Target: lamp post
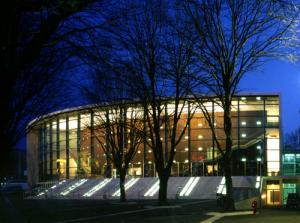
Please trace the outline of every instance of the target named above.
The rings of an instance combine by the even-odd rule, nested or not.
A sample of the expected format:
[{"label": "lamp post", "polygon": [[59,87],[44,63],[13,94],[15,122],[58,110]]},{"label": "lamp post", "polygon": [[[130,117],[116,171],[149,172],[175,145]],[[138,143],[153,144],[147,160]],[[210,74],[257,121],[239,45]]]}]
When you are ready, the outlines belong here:
[{"label": "lamp post", "polygon": [[246,163],[247,159],[244,157],[242,158],[241,159],[241,160],[244,164],[244,176],[246,176]]}]

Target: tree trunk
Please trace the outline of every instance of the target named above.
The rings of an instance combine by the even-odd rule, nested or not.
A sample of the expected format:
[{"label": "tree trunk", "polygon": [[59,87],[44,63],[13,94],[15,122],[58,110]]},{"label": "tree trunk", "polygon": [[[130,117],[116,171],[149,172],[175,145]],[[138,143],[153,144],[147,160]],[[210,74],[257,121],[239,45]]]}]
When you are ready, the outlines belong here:
[{"label": "tree trunk", "polygon": [[158,204],[161,205],[166,205],[168,204],[167,199],[167,191],[168,181],[169,175],[165,174],[161,174],[159,177],[160,183],[159,191]]},{"label": "tree trunk", "polygon": [[125,186],[125,177],[126,175],[124,171],[120,171],[120,201],[122,202],[126,202]]},{"label": "tree trunk", "polygon": [[224,162],[224,171],[226,186],[226,200],[224,203],[224,210],[230,211],[235,210],[235,208],[233,196],[233,190],[231,174],[231,164],[232,144],[232,137],[231,130],[232,132],[231,111],[231,101],[228,96],[226,98],[224,110],[224,131],[226,136],[226,140],[225,155],[223,158]]},{"label": "tree trunk", "polygon": [[226,191],[226,199],[224,203],[224,207],[223,207],[225,211],[231,211],[235,210],[235,208],[233,196],[233,188],[231,174],[231,163],[229,159],[225,158],[226,159],[224,163],[225,177]]}]

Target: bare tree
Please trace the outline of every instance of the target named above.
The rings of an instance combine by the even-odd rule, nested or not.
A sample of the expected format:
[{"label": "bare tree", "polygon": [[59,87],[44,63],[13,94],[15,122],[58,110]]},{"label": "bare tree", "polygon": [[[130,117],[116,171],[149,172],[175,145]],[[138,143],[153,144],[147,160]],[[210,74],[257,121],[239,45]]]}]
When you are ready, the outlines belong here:
[{"label": "bare tree", "polygon": [[287,150],[288,147],[289,148],[293,150],[298,149],[299,151],[300,147],[300,127],[297,128],[297,129],[287,134],[286,134],[285,138],[285,142],[284,144]]},{"label": "bare tree", "polygon": [[[77,45],[81,46],[84,42],[86,34],[89,30],[97,30],[109,21],[114,20],[108,16],[113,3],[111,1],[99,0],[101,1],[90,0],[82,1],[78,0],[56,1],[26,0],[24,1],[10,1],[1,8],[0,30],[2,34],[0,38],[0,60],[1,74],[6,77],[0,84],[2,90],[1,97],[2,101],[1,106],[2,115],[0,119],[1,123],[0,132],[1,176],[5,175],[5,158],[18,141],[25,136],[25,131],[26,125],[29,121],[50,111],[59,109],[69,104],[75,91],[68,91],[72,87],[70,80],[75,76],[73,73],[71,78],[66,75],[76,68],[82,71],[82,65],[77,58],[79,56]],[[101,13],[105,11],[106,15]]]},{"label": "bare tree", "polygon": [[[108,25],[100,35],[91,32],[90,38],[96,40],[98,35],[102,41],[94,41],[93,50],[82,49],[84,53],[84,61],[95,71],[92,78],[93,84],[97,84],[97,80],[102,80],[98,88],[104,93],[97,94],[103,96],[108,89],[114,89],[112,95],[104,100],[108,102],[116,101],[115,95],[119,100],[138,100],[144,112],[148,139],[144,141],[153,151],[156,169],[160,180],[159,201],[162,204],[167,202],[167,186],[177,147],[183,136],[195,109],[187,95],[189,87],[189,77],[194,70],[191,65],[193,52],[192,39],[187,38],[188,27],[176,26],[181,22],[179,12],[175,10],[175,5],[160,0],[154,1],[130,1],[119,5],[118,11],[121,16]],[[180,128],[178,124],[182,116],[187,120]],[[167,129],[163,137],[161,129],[164,125]],[[114,85],[116,81],[122,82],[122,87]],[[164,136],[166,141],[162,142]],[[182,34],[182,30],[187,31]]]},{"label": "bare tree", "polygon": [[[120,49],[122,56],[114,57],[112,64],[118,64],[119,76],[130,88],[132,97],[138,99],[142,105],[144,110],[148,137],[147,144],[153,151],[156,169],[160,181],[159,196],[159,204],[165,204],[167,201],[167,187],[176,151],[175,149],[181,140],[189,123],[193,110],[187,97],[189,79],[187,78],[191,68],[192,49],[191,42],[185,35],[180,36],[179,28],[175,29],[172,25],[176,22],[170,22],[174,18],[168,10],[169,5],[163,1],[143,1],[134,5],[134,11],[128,15],[128,17],[115,24],[112,28],[111,33],[113,37],[113,44],[117,44],[117,48]],[[183,113],[187,114],[189,105],[191,109],[190,114],[182,128],[178,128],[178,123],[181,118]],[[167,143],[163,143],[161,127],[168,126]],[[169,102],[173,105],[168,107]]]},{"label": "bare tree", "polygon": [[95,135],[96,139],[101,146],[108,160],[113,163],[116,168],[120,178],[120,201],[126,201],[125,186],[125,178],[129,167],[129,163],[131,162],[137,151],[137,149],[143,141],[145,133],[144,128],[143,113],[137,105],[119,102],[118,104],[109,106],[103,111],[99,110],[100,112],[95,113]]},{"label": "bare tree", "polygon": [[[195,52],[198,62],[199,72],[194,79],[207,86],[207,92],[214,96],[211,101],[217,102],[224,109],[224,126],[223,128],[226,139],[225,148],[221,148],[219,141],[215,134],[211,114],[205,110],[205,103],[208,101],[199,98],[198,102],[209,124],[222,159],[224,175],[226,180],[226,195],[225,210],[231,210],[235,209],[234,205],[231,173],[232,137],[231,133],[232,127],[231,119],[232,101],[237,92],[240,80],[245,74],[261,65],[266,59],[279,53],[280,46],[286,39],[289,29],[298,15],[297,8],[294,4],[289,1],[267,1],[255,0],[251,1],[211,0],[188,0],[183,2],[183,9],[186,15],[186,19],[194,26],[192,35],[195,35]],[[198,88],[193,88],[195,94]]]}]

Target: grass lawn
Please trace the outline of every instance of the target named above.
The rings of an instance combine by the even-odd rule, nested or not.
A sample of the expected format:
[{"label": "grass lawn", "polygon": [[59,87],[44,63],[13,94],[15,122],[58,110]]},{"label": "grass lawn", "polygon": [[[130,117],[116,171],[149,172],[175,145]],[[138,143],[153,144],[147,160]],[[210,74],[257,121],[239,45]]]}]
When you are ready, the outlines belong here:
[{"label": "grass lawn", "polygon": [[259,214],[255,215],[231,216],[233,217],[225,217],[215,222],[220,223],[233,223],[231,222],[238,223],[299,223],[300,221],[300,210],[294,210],[284,209],[279,208],[277,209],[262,209]]}]

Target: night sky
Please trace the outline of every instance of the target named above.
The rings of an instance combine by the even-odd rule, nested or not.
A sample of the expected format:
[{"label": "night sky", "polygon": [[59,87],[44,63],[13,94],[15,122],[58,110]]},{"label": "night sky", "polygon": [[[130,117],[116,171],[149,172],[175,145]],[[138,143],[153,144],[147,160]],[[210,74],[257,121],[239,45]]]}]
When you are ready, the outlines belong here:
[{"label": "night sky", "polygon": [[286,61],[273,61],[267,63],[261,67],[258,71],[248,73],[245,77],[241,82],[240,88],[242,92],[260,92],[267,93],[272,92],[281,94],[281,101],[282,129],[284,134],[285,134],[294,130],[300,125],[300,65],[291,63]]}]

